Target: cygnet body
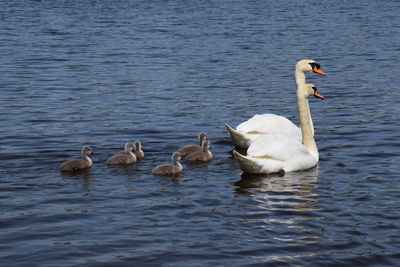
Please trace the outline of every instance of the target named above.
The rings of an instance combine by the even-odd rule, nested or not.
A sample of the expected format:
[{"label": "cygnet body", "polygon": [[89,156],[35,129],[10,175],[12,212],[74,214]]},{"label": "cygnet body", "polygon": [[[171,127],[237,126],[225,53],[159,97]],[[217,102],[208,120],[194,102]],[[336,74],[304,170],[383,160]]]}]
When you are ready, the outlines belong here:
[{"label": "cygnet body", "polygon": [[207,162],[211,160],[213,156],[211,152],[209,150],[210,146],[210,142],[208,141],[204,141],[202,144],[202,151],[200,151],[194,152],[186,156],[186,161],[191,162]]},{"label": "cygnet body", "polygon": [[152,170],[152,174],[155,175],[162,175],[166,176],[177,175],[181,173],[183,169],[182,166],[179,161],[181,159],[181,155],[179,152],[175,152],[172,156],[172,164],[165,164],[159,165]]},{"label": "cygnet body", "polygon": [[60,171],[65,172],[74,172],[90,168],[92,165],[92,160],[87,156],[91,154],[92,154],[92,150],[90,146],[84,146],[81,153],[82,155],[82,159],[69,160],[60,165]]},{"label": "cygnet body", "polygon": [[198,144],[192,144],[184,146],[177,150],[177,152],[180,152],[182,157],[184,157],[189,154],[194,152],[201,151],[202,151],[202,145],[203,141],[207,139],[206,133],[202,132],[198,134]]},{"label": "cygnet body", "polygon": [[130,142],[127,142],[125,146],[124,153],[118,153],[113,156],[107,160],[107,163],[111,165],[126,164],[131,164],[137,161],[136,157],[132,152],[132,151],[134,148],[134,144]]}]

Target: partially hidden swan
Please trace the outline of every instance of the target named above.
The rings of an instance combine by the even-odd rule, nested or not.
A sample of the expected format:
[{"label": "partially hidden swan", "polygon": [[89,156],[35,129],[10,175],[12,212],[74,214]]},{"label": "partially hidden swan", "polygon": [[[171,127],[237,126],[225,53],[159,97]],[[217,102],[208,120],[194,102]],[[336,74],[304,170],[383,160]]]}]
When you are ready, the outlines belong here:
[{"label": "partially hidden swan", "polygon": [[[302,138],[300,129],[295,124],[285,117],[272,114],[265,114],[259,115],[257,114],[248,120],[240,124],[234,129],[227,124],[225,125],[235,147],[247,149],[256,138],[265,133],[276,134],[282,134],[292,136],[300,140]],[[314,72],[325,76],[325,74],[318,63],[313,60],[305,59],[298,61],[295,67],[295,79],[297,88],[305,84],[305,73]]]},{"label": "partially hidden swan", "polygon": [[261,135],[251,143],[247,151],[247,156],[242,155],[234,150],[233,154],[242,169],[245,173],[258,174],[263,174],[274,173],[282,171],[287,172],[305,170],[314,167],[319,160],[319,155],[313,133],[313,126],[308,101],[308,97],[312,95],[323,100],[316,87],[312,84],[299,85],[297,91],[297,102],[302,138],[300,141],[296,136],[292,136],[283,134],[267,134]]}]

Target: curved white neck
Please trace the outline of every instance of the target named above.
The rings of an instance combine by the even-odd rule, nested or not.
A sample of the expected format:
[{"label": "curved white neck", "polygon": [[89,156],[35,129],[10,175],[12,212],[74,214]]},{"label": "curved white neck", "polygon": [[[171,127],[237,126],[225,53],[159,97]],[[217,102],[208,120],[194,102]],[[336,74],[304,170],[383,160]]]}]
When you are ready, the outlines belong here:
[{"label": "curved white neck", "polygon": [[302,71],[296,68],[295,71],[295,76],[296,88],[300,88],[305,85],[306,80],[305,79],[305,73]]},{"label": "curved white neck", "polygon": [[318,162],[319,159],[319,155],[318,151],[314,137],[313,130],[313,124],[311,118],[310,110],[307,98],[304,97],[304,94],[299,87],[297,91],[297,101],[299,117],[301,130],[302,134],[303,144],[311,154],[315,157]]}]

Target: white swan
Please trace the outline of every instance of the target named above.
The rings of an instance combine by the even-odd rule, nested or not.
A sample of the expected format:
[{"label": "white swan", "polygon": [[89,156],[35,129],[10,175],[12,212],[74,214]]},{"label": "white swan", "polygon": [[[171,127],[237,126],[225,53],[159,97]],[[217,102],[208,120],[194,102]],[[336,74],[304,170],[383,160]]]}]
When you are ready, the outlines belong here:
[{"label": "white swan", "polygon": [[[253,141],[259,136],[266,133],[275,134],[281,134],[288,135],[301,140],[301,130],[291,121],[284,117],[272,114],[265,114],[259,115],[257,114],[248,120],[238,125],[235,130],[227,124],[225,125],[234,145],[240,148],[248,148]],[[295,67],[295,79],[297,88],[305,84],[305,73],[314,72],[322,75],[326,75],[320,68],[319,64],[313,60],[304,59],[299,61],[298,61]]]},{"label": "white swan", "polygon": [[313,129],[308,101],[308,96],[313,95],[318,98],[324,99],[318,92],[316,87],[312,84],[299,85],[297,91],[297,101],[302,137],[302,142],[294,136],[279,134],[265,134],[260,136],[252,142],[247,151],[247,156],[244,156],[234,150],[233,153],[241,168],[245,173],[260,174],[276,173],[282,171],[286,172],[304,170],[314,167],[319,160],[319,156],[313,133]]}]

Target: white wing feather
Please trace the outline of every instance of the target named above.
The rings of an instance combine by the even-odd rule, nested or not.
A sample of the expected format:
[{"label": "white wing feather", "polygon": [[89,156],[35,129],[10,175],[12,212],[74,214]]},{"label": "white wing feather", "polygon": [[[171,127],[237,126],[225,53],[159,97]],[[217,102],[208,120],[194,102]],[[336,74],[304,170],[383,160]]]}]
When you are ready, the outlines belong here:
[{"label": "white wing feather", "polygon": [[276,172],[279,167],[287,172],[308,169],[316,165],[317,161],[302,143],[292,137],[285,135],[269,135],[262,135],[255,139],[248,149],[247,154],[247,158],[255,162],[255,164],[263,166],[263,171],[268,172]]},{"label": "white wing feather", "polygon": [[292,122],[285,117],[272,114],[265,114],[259,115],[257,114],[248,120],[238,125],[236,129],[240,132],[246,134],[256,133],[263,134],[281,134],[293,136],[301,141],[301,137],[302,138],[300,129]]}]

